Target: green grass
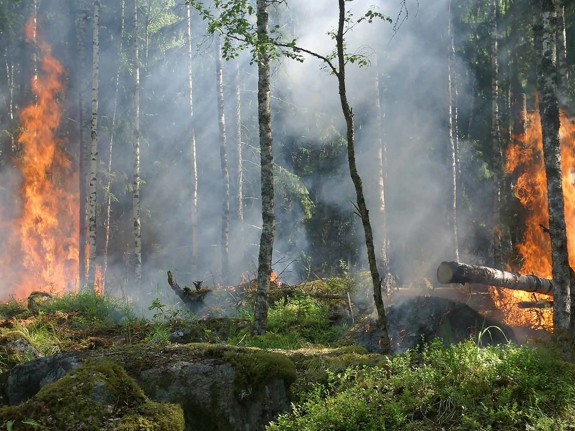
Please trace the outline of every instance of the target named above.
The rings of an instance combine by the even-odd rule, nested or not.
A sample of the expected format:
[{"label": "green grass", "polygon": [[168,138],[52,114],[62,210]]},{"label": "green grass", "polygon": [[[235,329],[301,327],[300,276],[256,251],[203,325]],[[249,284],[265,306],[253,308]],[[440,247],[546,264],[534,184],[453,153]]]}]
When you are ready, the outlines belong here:
[{"label": "green grass", "polygon": [[342,325],[333,325],[327,317],[329,305],[326,301],[322,301],[303,294],[295,294],[286,304],[281,300],[271,305],[268,312],[268,320],[266,333],[260,336],[252,337],[245,331],[240,333],[228,340],[231,344],[240,344],[253,347],[287,349],[296,349],[311,345],[331,346],[337,341],[338,337],[346,328]]},{"label": "green grass", "polygon": [[421,353],[410,352],[390,357],[385,366],[350,368],[343,372],[330,375],[328,385],[316,385],[293,409],[292,413],[283,415],[268,427],[268,431],[361,430],[519,430],[568,430],[570,424],[575,423],[575,365],[563,361],[551,351],[511,345],[500,347],[480,348],[471,341],[445,348],[438,342],[427,346]]}]

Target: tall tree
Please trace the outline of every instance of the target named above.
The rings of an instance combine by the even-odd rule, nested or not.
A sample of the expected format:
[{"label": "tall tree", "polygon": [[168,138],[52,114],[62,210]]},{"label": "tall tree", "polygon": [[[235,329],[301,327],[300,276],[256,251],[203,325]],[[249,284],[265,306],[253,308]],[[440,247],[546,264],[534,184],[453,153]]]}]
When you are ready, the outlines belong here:
[{"label": "tall tree", "polygon": [[456,96],[456,90],[454,74],[454,59],[455,55],[454,36],[452,21],[452,1],[450,0],[448,5],[449,9],[448,14],[448,43],[449,45],[447,67],[448,93],[448,129],[450,154],[449,158],[451,186],[450,207],[448,212],[451,231],[452,246],[453,256],[457,262],[459,259],[458,214],[458,148],[456,124],[457,119]]},{"label": "tall tree", "polygon": [[[118,61],[114,84],[114,92],[112,116],[110,129],[110,135],[108,143],[108,155],[106,173],[105,198],[104,238],[103,248],[102,253],[103,257],[102,280],[102,290],[105,291],[107,277],[109,252],[112,206],[112,195],[111,191],[112,181],[112,167],[114,144],[116,134],[116,130],[118,109],[118,102],[122,64],[121,61]],[[116,58],[120,59],[124,53],[123,51],[125,34],[125,0],[120,0],[120,34],[118,48]]]},{"label": "tall tree", "polygon": [[491,50],[490,54],[491,62],[491,131],[492,161],[494,192],[493,193],[493,215],[494,219],[493,224],[494,231],[493,242],[493,258],[494,266],[498,267],[502,265],[504,261],[502,238],[501,204],[502,198],[502,161],[503,157],[501,141],[499,109],[499,75],[498,46],[499,30],[498,26],[499,16],[499,0],[491,0],[490,4],[491,10],[491,30],[490,34],[491,40]]},{"label": "tall tree", "polygon": [[216,35],[215,51],[216,67],[216,72],[218,116],[220,151],[220,162],[222,174],[223,191],[222,198],[222,215],[221,238],[221,256],[222,278],[224,283],[227,284],[229,280],[229,236],[230,214],[230,182],[228,165],[227,144],[226,124],[225,119],[225,106],[224,93],[223,74],[220,39],[219,35]]},{"label": "tall tree", "polygon": [[555,9],[557,18],[556,41],[556,58],[558,70],[558,83],[560,99],[559,101],[561,105],[566,105],[567,90],[569,79],[569,69],[567,63],[567,49],[565,17],[565,0],[554,0]]},{"label": "tall tree", "polygon": [[382,106],[382,89],[380,83],[380,79],[381,71],[379,65],[379,60],[376,53],[374,69],[374,82],[376,117],[377,141],[378,184],[378,200],[379,206],[377,216],[377,222],[380,228],[380,235],[377,248],[379,264],[383,277],[383,287],[388,293],[392,289],[395,281],[390,269],[390,246],[387,222],[386,194],[387,180],[387,145],[384,132],[383,125],[384,114]]},{"label": "tall tree", "polygon": [[88,224],[87,217],[87,177],[86,173],[87,167],[87,142],[85,138],[86,123],[86,114],[85,110],[86,92],[84,77],[86,76],[86,29],[88,17],[88,12],[80,5],[77,21],[77,41],[79,62],[77,78],[78,100],[78,127],[79,149],[79,257],[79,286],[83,288],[85,286],[87,278],[87,228]]},{"label": "tall tree", "polygon": [[192,270],[194,270],[197,264],[197,231],[198,195],[198,180],[197,157],[196,138],[194,114],[193,87],[193,56],[191,16],[191,6],[188,2],[186,5],[186,45],[187,51],[188,73],[187,79],[188,89],[189,127],[190,151],[190,156],[191,178],[192,182],[191,187],[191,206],[190,210],[191,232],[191,254]]},{"label": "tall tree", "polygon": [[534,4],[540,13],[535,16],[534,30],[536,49],[538,58],[537,71],[537,85],[539,93],[539,106],[543,143],[544,160],[547,183],[549,219],[549,229],[551,240],[552,266],[552,272],[554,283],[554,300],[553,315],[554,327],[559,330],[573,329],[574,324],[571,318],[574,306],[571,300],[573,296],[573,284],[571,270],[569,266],[563,192],[562,187],[562,176],[559,131],[560,124],[557,95],[556,39],[557,27],[557,19],[555,9],[552,0],[535,0]]},{"label": "tall tree", "polygon": [[349,59],[346,55],[344,35],[348,29],[349,20],[345,6],[346,0],[338,0],[339,6],[339,14],[337,30],[335,36],[337,55],[337,70],[335,70],[339,88],[340,101],[347,128],[347,147],[348,163],[351,177],[356,193],[357,207],[363,226],[374,295],[374,300],[378,315],[378,325],[380,333],[382,350],[390,351],[390,341],[387,329],[386,317],[382,293],[382,282],[377,265],[373,235],[368,209],[365,201],[362,182],[361,178],[357,169],[355,154],[354,121],[352,110],[348,101],[346,83],[346,64]]},{"label": "tall tree", "polygon": [[241,102],[241,89],[240,66],[239,60],[237,60],[235,66],[235,76],[234,80],[235,92],[235,106],[236,146],[235,144],[236,152],[237,174],[236,183],[237,181],[236,192],[236,220],[238,224],[239,236],[239,243],[243,245],[244,239],[244,204],[243,200],[244,188],[244,178],[243,155],[242,137]]},{"label": "tall tree", "polygon": [[253,330],[255,334],[264,334],[267,325],[268,305],[267,301],[272,265],[273,247],[275,235],[274,191],[273,172],[273,152],[270,97],[271,93],[270,74],[270,53],[268,0],[257,0],[257,34],[258,86],[258,114],[260,149],[262,220],[262,231],[260,239],[258,262],[258,285],[256,295]]},{"label": "tall tree", "polygon": [[93,289],[95,288],[96,250],[96,215],[97,181],[98,159],[98,105],[99,101],[98,97],[99,83],[99,24],[100,2],[95,0],[93,4],[92,29],[92,81],[91,122],[90,126],[91,134],[90,156],[88,186],[88,202],[87,206],[88,218],[88,242],[89,246],[88,263],[88,272],[87,285]]},{"label": "tall tree", "polygon": [[133,83],[134,95],[133,99],[134,109],[133,142],[133,171],[132,194],[132,214],[134,247],[133,252],[133,274],[137,282],[141,281],[142,271],[142,249],[141,226],[141,200],[140,191],[141,187],[140,166],[140,60],[139,49],[138,26],[138,0],[133,0],[133,33],[132,37],[133,49],[133,69],[134,79]]}]

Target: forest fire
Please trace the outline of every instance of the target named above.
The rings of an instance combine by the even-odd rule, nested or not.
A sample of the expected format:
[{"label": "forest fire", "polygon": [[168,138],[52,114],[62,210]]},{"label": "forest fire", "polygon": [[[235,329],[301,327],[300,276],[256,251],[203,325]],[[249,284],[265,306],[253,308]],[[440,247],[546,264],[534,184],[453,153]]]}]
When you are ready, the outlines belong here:
[{"label": "forest fire", "polygon": [[35,20],[31,19],[26,24],[26,37],[29,42],[36,44],[39,54],[38,72],[31,79],[31,88],[35,101],[22,110],[20,115],[21,133],[18,139],[20,146],[15,162],[21,176],[20,201],[12,203],[21,211],[3,224],[5,246],[0,261],[3,269],[2,296],[20,298],[38,290],[59,292],[76,283],[78,269],[78,205],[77,176],[64,150],[62,142],[57,136],[61,115],[58,97],[63,88],[62,79],[63,66],[52,56],[50,46],[38,40]]},{"label": "forest fire", "polygon": [[[533,274],[540,277],[551,278],[551,245],[547,228],[549,223],[546,182],[542,145],[540,117],[538,112],[529,113],[526,130],[523,135],[514,137],[514,141],[508,147],[506,153],[506,171],[511,174],[516,173],[514,192],[526,211],[526,216],[524,222],[523,241],[516,245],[516,251],[523,257],[519,271],[523,274]],[[532,308],[522,309],[517,306],[523,301],[535,302],[550,299],[546,296],[534,293],[490,287],[490,293],[497,306],[503,312],[505,324],[527,326],[537,329],[552,329],[552,308]],[[565,210],[571,267],[574,267],[575,245],[572,239],[575,234],[575,122],[562,111],[560,132],[563,173],[563,191],[565,199]]]}]

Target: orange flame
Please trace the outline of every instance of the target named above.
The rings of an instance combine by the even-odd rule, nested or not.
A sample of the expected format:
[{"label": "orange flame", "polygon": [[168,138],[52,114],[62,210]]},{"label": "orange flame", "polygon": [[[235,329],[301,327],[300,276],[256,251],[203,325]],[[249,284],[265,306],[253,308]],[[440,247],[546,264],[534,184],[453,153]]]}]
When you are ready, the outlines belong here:
[{"label": "orange flame", "polygon": [[[552,270],[550,238],[547,229],[549,225],[546,177],[544,165],[540,116],[538,112],[528,113],[526,131],[522,136],[513,136],[513,142],[507,147],[505,168],[508,173],[518,173],[514,189],[516,195],[526,211],[523,241],[515,246],[522,259],[520,273],[531,274],[546,278],[551,278]],[[537,329],[552,329],[552,308],[536,309],[518,309],[517,304],[522,301],[533,301],[550,300],[549,296],[505,289],[498,289],[491,287],[490,292],[493,299],[503,314],[505,323],[513,325],[527,326]],[[562,184],[565,202],[565,214],[568,240],[575,237],[575,122],[562,111],[560,115],[561,124],[560,135],[563,178]],[[575,244],[571,239],[568,243],[571,268],[575,266]]]},{"label": "orange flame", "polygon": [[78,206],[79,200],[77,176],[64,150],[62,141],[56,137],[61,117],[58,95],[63,89],[61,64],[52,56],[50,47],[45,43],[37,40],[35,20],[29,19],[25,28],[28,41],[36,43],[40,54],[41,70],[32,78],[31,85],[35,101],[21,111],[20,120],[22,131],[19,137],[21,152],[16,164],[21,174],[20,214],[9,221],[7,249],[0,258],[4,273],[2,295],[21,298],[36,290],[49,290],[57,293],[77,284],[78,270]]}]

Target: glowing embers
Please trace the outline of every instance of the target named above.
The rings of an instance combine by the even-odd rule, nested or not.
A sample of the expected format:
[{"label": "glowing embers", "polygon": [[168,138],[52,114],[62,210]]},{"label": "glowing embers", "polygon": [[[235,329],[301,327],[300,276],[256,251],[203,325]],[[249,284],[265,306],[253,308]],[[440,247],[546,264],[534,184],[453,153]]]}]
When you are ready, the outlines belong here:
[{"label": "glowing embers", "polygon": [[[525,209],[523,224],[523,240],[515,246],[522,259],[519,272],[547,278],[551,278],[552,267],[551,258],[551,244],[548,229],[549,223],[546,178],[544,164],[540,117],[538,112],[528,113],[526,131],[522,136],[513,136],[513,141],[506,150],[506,171],[514,178],[514,193]],[[519,308],[520,302],[536,302],[551,300],[548,296],[519,291],[490,288],[490,293],[498,308],[502,311],[505,323],[512,325],[527,326],[537,329],[552,329],[552,308],[531,307]],[[562,184],[565,201],[565,214],[569,247],[570,263],[573,268],[575,252],[573,240],[575,233],[575,123],[562,112],[560,133],[563,180]]]},{"label": "glowing embers", "polygon": [[62,291],[77,284],[78,270],[78,211],[79,197],[77,176],[57,134],[61,116],[58,98],[63,88],[62,79],[62,66],[51,54],[51,49],[47,44],[38,40],[34,20],[30,19],[26,25],[27,40],[35,44],[39,52],[38,71],[31,81],[31,88],[35,101],[20,112],[21,133],[18,139],[20,147],[15,163],[21,174],[19,202],[14,203],[21,211],[5,223],[8,237],[0,260],[3,270],[2,291],[3,297],[13,296],[21,298],[36,290]]}]

